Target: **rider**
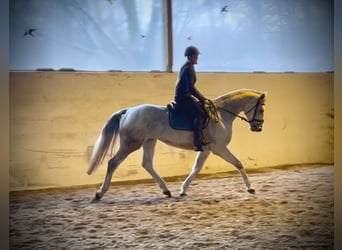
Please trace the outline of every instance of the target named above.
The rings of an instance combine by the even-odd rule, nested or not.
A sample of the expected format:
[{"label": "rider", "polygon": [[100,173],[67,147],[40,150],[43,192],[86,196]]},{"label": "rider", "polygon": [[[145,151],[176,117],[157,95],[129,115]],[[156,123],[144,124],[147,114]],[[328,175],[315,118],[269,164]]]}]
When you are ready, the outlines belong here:
[{"label": "rider", "polygon": [[195,87],[196,77],[196,73],[194,67],[198,60],[199,50],[194,46],[190,46],[185,49],[184,56],[186,57],[186,61],[184,65],[180,69],[177,81],[175,92],[175,101],[179,107],[191,116],[194,117],[194,139],[195,151],[203,151],[202,147],[209,143],[204,139],[202,130],[206,117],[206,112],[203,107],[206,99]]}]

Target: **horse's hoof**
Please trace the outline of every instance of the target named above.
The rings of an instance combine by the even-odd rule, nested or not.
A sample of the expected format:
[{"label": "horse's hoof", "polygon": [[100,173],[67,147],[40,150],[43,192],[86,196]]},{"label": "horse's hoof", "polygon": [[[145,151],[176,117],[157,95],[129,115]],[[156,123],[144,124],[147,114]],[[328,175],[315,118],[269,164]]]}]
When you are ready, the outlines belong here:
[{"label": "horse's hoof", "polygon": [[252,194],[255,194],[255,189],[250,188],[246,190],[248,191],[248,192]]},{"label": "horse's hoof", "polygon": [[167,191],[163,191],[163,194],[169,197],[170,199],[172,197],[171,193],[168,189]]},{"label": "horse's hoof", "polygon": [[102,197],[100,194],[96,192],[95,196],[93,200],[94,201],[99,201]]},{"label": "horse's hoof", "polygon": [[185,193],[180,193],[180,195],[179,193],[180,197],[183,197],[188,195]]},{"label": "horse's hoof", "polygon": [[95,203],[99,202],[99,198],[98,200],[95,196],[90,202],[91,203]]}]

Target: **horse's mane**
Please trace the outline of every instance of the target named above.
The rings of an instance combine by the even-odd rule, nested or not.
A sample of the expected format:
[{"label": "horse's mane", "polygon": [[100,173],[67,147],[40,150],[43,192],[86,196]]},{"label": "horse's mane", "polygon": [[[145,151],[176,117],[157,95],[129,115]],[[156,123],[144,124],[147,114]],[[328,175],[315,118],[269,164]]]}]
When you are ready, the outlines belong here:
[{"label": "horse's mane", "polygon": [[230,101],[237,100],[239,100],[243,98],[248,96],[255,97],[259,97],[262,93],[262,92],[252,89],[239,89],[227,93],[223,95],[216,97],[213,101],[216,107],[221,107],[226,103]]}]

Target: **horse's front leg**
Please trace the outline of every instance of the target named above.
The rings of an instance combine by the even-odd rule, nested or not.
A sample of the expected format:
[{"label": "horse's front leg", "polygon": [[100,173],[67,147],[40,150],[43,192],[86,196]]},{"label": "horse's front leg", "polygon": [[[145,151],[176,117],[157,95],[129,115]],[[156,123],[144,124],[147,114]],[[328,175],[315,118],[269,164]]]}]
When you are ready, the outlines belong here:
[{"label": "horse's front leg", "polygon": [[213,149],[212,150],[213,153],[219,156],[236,167],[240,173],[243,179],[246,186],[248,192],[254,194],[255,192],[255,191],[251,186],[248,176],[241,162],[224,146],[221,147]]},{"label": "horse's front leg", "polygon": [[188,188],[193,179],[195,178],[202,168],[204,163],[208,157],[210,153],[210,151],[202,151],[204,152],[199,152],[196,157],[192,170],[192,171],[183,183],[180,190],[180,196],[182,196],[186,195],[186,191]]}]

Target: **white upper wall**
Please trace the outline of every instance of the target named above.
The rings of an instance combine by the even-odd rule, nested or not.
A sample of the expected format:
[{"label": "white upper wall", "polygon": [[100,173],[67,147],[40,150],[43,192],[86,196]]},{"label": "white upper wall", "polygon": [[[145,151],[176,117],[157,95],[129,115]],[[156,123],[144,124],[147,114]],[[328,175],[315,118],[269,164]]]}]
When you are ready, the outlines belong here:
[{"label": "white upper wall", "polygon": [[[172,0],[173,70],[177,72],[184,60],[183,54],[186,47],[190,45],[197,45],[202,53],[197,70],[204,72],[251,72],[255,71],[276,72],[320,72],[333,71],[333,0],[234,0],[196,1]],[[102,0],[60,0],[56,1],[36,0],[10,0],[10,70],[34,70],[38,68],[72,68],[76,70],[104,71],[111,70],[136,71],[167,70],[167,40],[165,0],[118,0],[114,1]]]}]

